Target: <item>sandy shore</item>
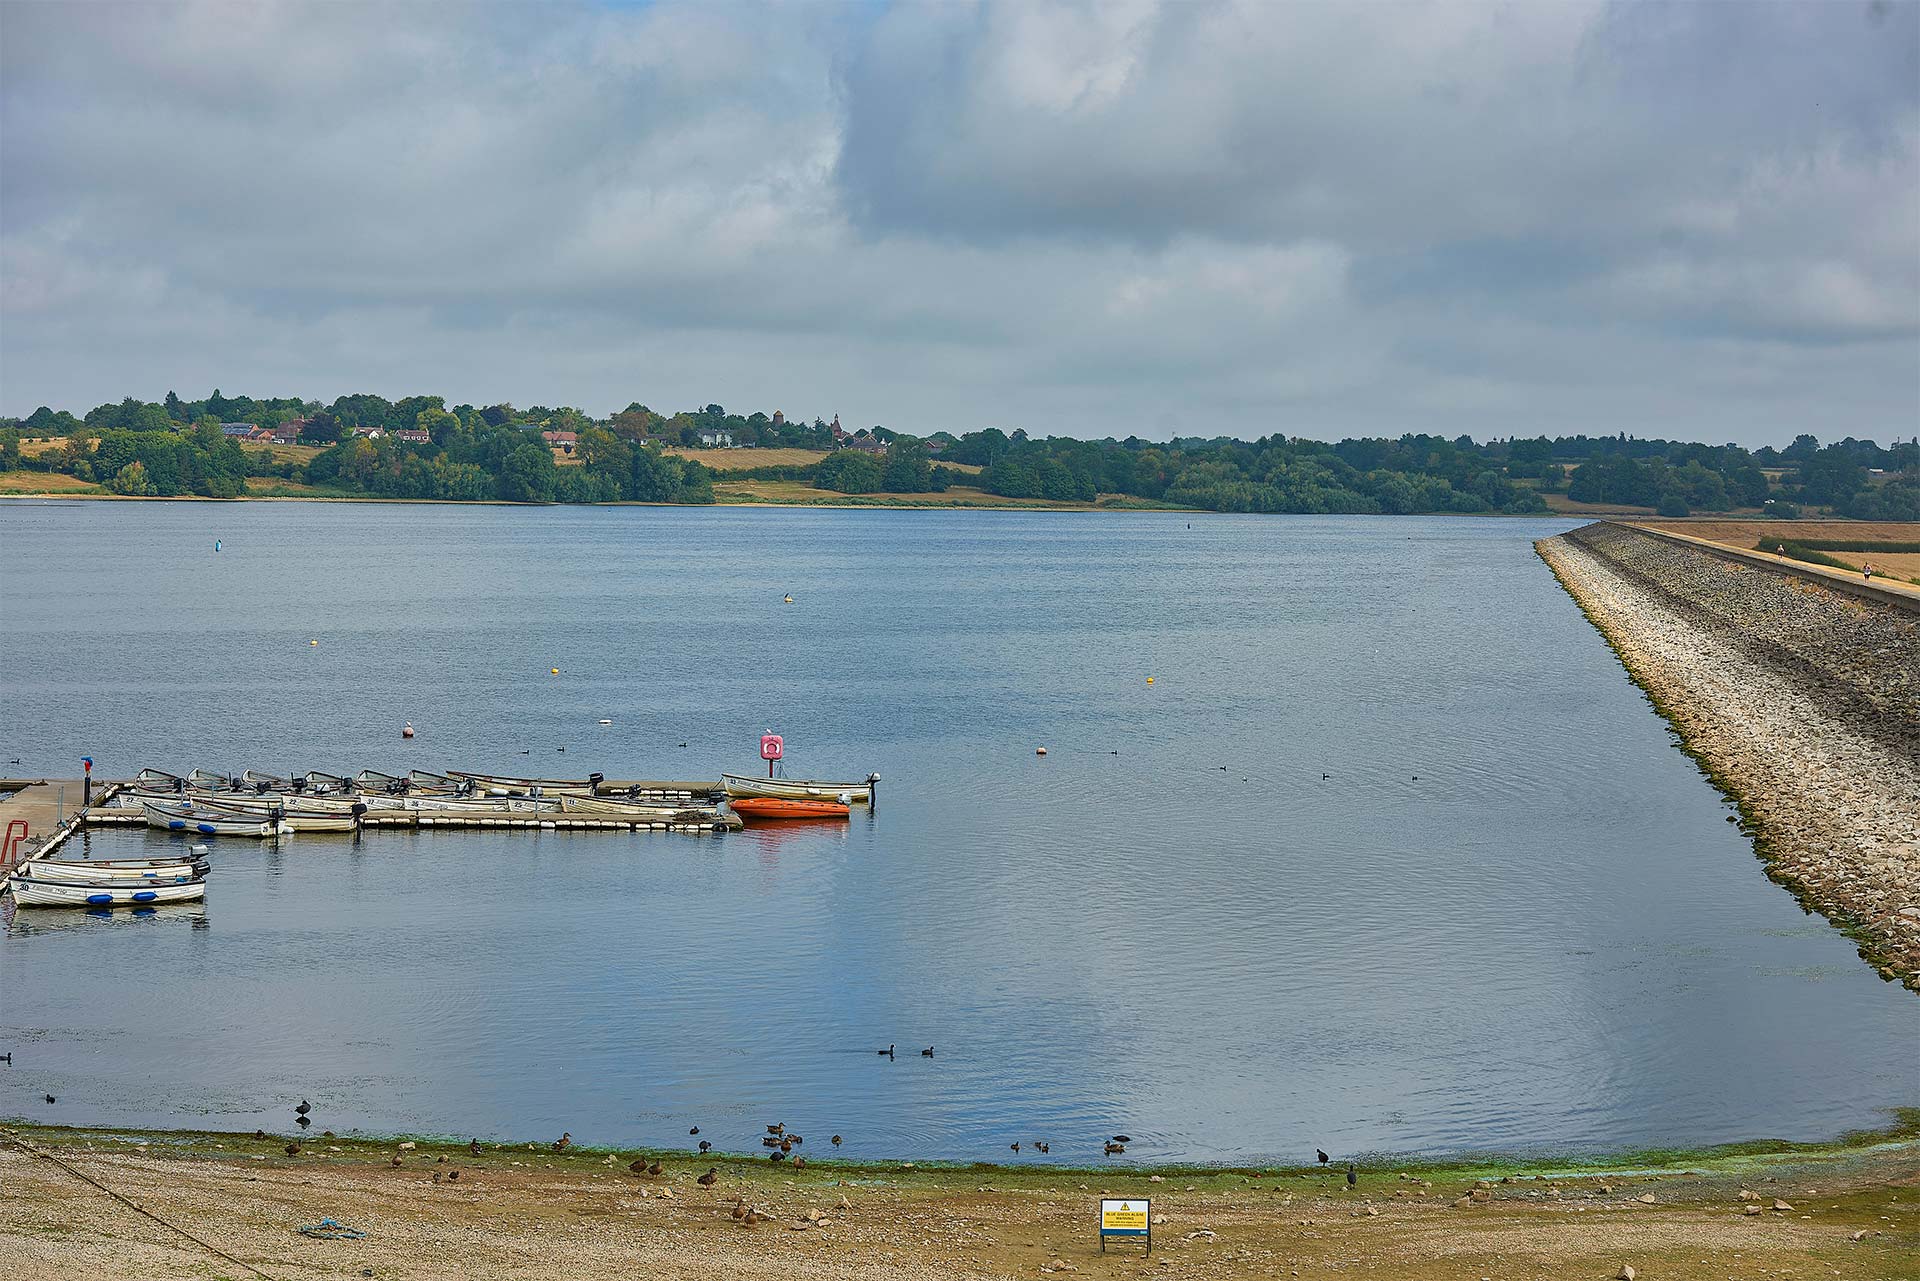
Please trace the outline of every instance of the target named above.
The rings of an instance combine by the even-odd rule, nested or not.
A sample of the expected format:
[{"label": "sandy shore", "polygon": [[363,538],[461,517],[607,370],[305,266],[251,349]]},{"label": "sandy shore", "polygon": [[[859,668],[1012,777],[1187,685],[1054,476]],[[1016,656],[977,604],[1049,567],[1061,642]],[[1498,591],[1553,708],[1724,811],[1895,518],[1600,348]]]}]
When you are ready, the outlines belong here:
[{"label": "sandy shore", "polygon": [[1603,524],[1542,541],[1537,548],[1712,777],[1737,800],[1770,875],[1849,932],[1882,975],[1920,991],[1920,616],[1842,594],[1813,582],[1736,564],[1615,525]]},{"label": "sandy shore", "polygon": [[[669,1157],[659,1175],[630,1173],[627,1154],[499,1147],[476,1157],[465,1147],[313,1139],[290,1158],[280,1138],[11,1129],[0,1137],[0,1257],[21,1281],[74,1277],[689,1278],[1000,1278],[1072,1271],[1089,1277],[1474,1278],[1612,1278],[1630,1264],[1641,1278],[1920,1277],[1920,1145],[1909,1138],[1853,1147],[1718,1156],[1614,1172],[1501,1166],[1363,1171],[1353,1191],[1336,1171],[1180,1171],[865,1167],[774,1169],[764,1162],[721,1160],[713,1187],[696,1182],[710,1163]],[[1151,1261],[1137,1247],[1100,1254],[1092,1229],[1100,1194],[1151,1197],[1157,1226]],[[326,1217],[367,1233],[361,1240],[313,1240],[297,1231]],[[740,1200],[768,1218],[749,1228],[731,1217]]]}]

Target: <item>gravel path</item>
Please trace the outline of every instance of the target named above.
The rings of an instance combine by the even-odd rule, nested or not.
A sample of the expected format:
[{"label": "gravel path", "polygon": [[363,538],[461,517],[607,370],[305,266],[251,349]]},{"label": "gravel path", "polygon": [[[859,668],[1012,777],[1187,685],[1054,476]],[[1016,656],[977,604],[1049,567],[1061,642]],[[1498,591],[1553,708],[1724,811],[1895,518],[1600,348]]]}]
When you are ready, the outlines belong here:
[{"label": "gravel path", "polygon": [[1881,974],[1920,992],[1920,617],[1849,597],[1813,583],[1729,562],[1615,525],[1593,525],[1536,544],[1540,553],[1682,736],[1687,748],[1741,804],[1772,877],[1852,934]]}]

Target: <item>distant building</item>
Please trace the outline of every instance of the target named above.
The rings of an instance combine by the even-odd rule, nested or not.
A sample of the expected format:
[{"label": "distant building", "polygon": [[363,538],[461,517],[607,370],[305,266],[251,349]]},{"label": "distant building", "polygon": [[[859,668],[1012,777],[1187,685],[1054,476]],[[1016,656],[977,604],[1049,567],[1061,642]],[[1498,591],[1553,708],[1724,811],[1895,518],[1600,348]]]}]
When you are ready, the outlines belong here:
[{"label": "distant building", "polygon": [[248,422],[220,423],[221,430],[226,437],[232,439],[246,439],[258,430],[255,424]]},{"label": "distant building", "polygon": [[782,411],[776,410],[773,414],[771,420],[772,425],[777,428],[785,425],[785,419]]},{"label": "distant building", "polygon": [[383,428],[376,426],[357,426],[352,429],[352,436],[356,438],[372,440],[384,437],[386,433]]},{"label": "distant building", "polygon": [[548,430],[541,433],[543,440],[558,453],[568,456],[573,454],[577,445],[577,433],[570,431],[558,431]]},{"label": "distant building", "polygon": [[925,450],[931,456],[937,456],[943,453],[946,447],[945,441],[935,439],[925,442]]},{"label": "distant building", "polygon": [[706,429],[698,432],[696,438],[700,446],[706,448],[730,448],[733,444],[733,438],[730,432],[714,429]]},{"label": "distant building", "polygon": [[420,444],[431,443],[431,435],[428,430],[417,428],[399,429],[393,433],[396,439],[406,442]]}]

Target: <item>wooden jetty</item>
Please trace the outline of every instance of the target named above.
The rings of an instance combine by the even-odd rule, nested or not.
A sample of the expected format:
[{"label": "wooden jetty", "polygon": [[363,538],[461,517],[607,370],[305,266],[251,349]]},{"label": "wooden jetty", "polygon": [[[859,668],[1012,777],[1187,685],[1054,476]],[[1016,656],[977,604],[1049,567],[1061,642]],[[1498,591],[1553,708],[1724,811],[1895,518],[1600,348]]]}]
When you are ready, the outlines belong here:
[{"label": "wooden jetty", "polygon": [[[28,834],[15,852],[16,861],[49,855],[87,821],[90,811],[83,803],[87,787],[83,779],[22,779],[0,778],[0,833],[4,833],[16,821],[25,823]],[[110,799],[121,785],[95,780],[92,798],[95,807]]]},{"label": "wooden jetty", "polygon": [[[139,808],[109,804],[125,783],[95,781],[91,806],[83,805],[84,781],[75,779],[0,779],[0,833],[11,820],[24,820],[29,833],[18,852],[19,858],[48,856],[82,827],[145,826],[145,816]],[[362,817],[362,828],[552,831],[642,831],[705,834],[740,830],[744,824],[729,810],[695,823],[602,814],[575,814],[549,811],[519,812],[405,811],[374,809]],[[695,804],[725,795],[718,781],[636,780],[603,782],[599,790],[602,795],[666,804]]]}]

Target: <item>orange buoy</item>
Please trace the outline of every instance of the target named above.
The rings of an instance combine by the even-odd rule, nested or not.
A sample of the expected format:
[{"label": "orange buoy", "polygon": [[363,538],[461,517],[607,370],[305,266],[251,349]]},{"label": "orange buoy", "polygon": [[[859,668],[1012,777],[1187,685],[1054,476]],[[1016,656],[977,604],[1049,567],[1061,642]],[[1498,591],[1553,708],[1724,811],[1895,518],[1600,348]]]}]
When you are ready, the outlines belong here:
[{"label": "orange buoy", "polygon": [[415,737],[415,731],[410,721],[403,726],[402,735],[403,739],[410,739]]}]

